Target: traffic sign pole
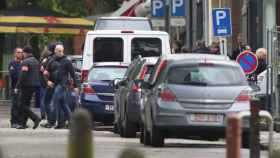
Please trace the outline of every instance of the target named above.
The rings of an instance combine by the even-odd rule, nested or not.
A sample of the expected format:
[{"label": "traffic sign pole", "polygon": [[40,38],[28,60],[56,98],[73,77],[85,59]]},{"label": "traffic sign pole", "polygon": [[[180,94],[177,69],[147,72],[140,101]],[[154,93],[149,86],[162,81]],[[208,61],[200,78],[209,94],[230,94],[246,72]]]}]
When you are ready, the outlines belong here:
[{"label": "traffic sign pole", "polygon": [[170,33],[170,1],[172,0],[166,0],[165,3],[165,29],[167,33]]},{"label": "traffic sign pole", "polygon": [[224,38],[220,37],[219,39],[220,45],[220,49],[221,55],[223,55],[227,56],[228,52],[227,49],[228,51],[227,46],[227,38]]}]

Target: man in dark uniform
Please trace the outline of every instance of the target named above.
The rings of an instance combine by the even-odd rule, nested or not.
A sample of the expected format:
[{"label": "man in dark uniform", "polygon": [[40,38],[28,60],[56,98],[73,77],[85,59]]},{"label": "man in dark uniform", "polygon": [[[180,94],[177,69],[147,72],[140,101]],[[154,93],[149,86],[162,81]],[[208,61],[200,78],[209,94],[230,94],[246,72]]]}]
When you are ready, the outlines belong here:
[{"label": "man in dark uniform", "polygon": [[14,89],[16,88],[16,84],[18,80],[19,74],[21,69],[21,63],[23,59],[23,53],[22,48],[18,47],[14,49],[14,59],[10,62],[8,67],[9,71],[10,78],[11,78],[12,95],[12,99],[11,116],[10,122],[11,124],[11,128],[17,128],[18,124],[19,124],[18,111],[18,95],[14,93]]},{"label": "man in dark uniform", "polygon": [[[70,121],[70,117],[71,113],[70,108],[68,104],[67,97],[67,93],[69,93],[70,77],[73,81],[74,90],[78,93],[77,84],[77,80],[76,80],[74,68],[71,61],[64,55],[64,46],[61,44],[57,44],[55,50],[55,61],[58,65],[57,68],[50,72],[51,73],[52,73],[54,78],[54,82],[49,81],[47,85],[54,85],[55,88],[52,101],[56,110],[57,122],[57,126],[54,128],[58,129],[66,127],[65,126],[65,120]],[[62,116],[61,114],[62,111]]]},{"label": "man in dark uniform", "polygon": [[23,50],[24,59],[21,65],[21,70],[19,78],[16,86],[15,93],[19,93],[20,90],[20,101],[19,114],[20,122],[18,128],[19,129],[23,129],[28,128],[26,124],[29,117],[34,123],[33,129],[37,128],[41,120],[34,112],[30,109],[32,96],[35,91],[41,86],[40,71],[40,65],[38,61],[33,55],[33,50],[30,46],[25,46]]}]

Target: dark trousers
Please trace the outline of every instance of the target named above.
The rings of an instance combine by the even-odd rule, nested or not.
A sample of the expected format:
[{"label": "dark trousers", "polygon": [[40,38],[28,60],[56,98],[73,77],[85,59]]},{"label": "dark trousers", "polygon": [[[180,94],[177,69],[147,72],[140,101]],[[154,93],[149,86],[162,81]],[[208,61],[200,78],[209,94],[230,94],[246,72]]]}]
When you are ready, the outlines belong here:
[{"label": "dark trousers", "polygon": [[20,125],[25,126],[29,117],[34,122],[40,119],[39,118],[31,109],[30,110],[32,96],[38,88],[36,87],[26,87],[21,89],[21,94],[20,101],[21,101],[19,110],[20,114]]},{"label": "dark trousers", "polygon": [[68,88],[65,86],[61,85],[57,85],[55,88],[52,100],[53,108],[52,112],[56,113],[56,118],[59,126],[65,124],[65,121],[68,120],[69,122],[71,115],[71,111],[68,104],[68,100],[67,96]]},{"label": "dark trousers", "polygon": [[43,104],[44,104],[43,106],[45,110],[47,117],[47,119],[48,123],[53,124],[55,124],[56,119],[55,116],[55,112],[52,111],[53,107],[52,109],[51,105],[52,107],[51,102],[53,96],[54,90],[53,88],[46,88],[45,91],[43,99]]},{"label": "dark trousers", "polygon": [[12,98],[10,99],[12,99],[11,114],[11,118],[10,120],[11,124],[19,124],[19,99],[20,99],[18,94],[15,94],[13,89],[11,96]]}]

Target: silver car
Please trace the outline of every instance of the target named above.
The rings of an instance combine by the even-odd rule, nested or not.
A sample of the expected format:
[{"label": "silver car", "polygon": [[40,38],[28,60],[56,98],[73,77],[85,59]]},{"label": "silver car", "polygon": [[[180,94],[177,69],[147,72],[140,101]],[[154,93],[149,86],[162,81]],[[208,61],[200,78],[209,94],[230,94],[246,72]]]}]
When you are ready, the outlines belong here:
[{"label": "silver car", "polygon": [[[148,82],[142,84],[146,92],[143,101],[143,107],[141,113],[141,118],[143,123],[141,131],[141,142],[146,145],[159,146],[164,146],[164,139],[173,137],[178,138],[188,138],[192,136],[198,136],[212,141],[225,136],[226,119],[229,114],[236,113],[242,111],[248,111],[250,108],[249,100],[250,98],[249,93],[251,89],[248,85],[245,75],[237,62],[230,61],[227,57],[219,55],[193,54],[178,54],[176,55],[170,55],[159,59],[152,74]],[[249,122],[245,120],[243,124],[244,128],[243,142],[246,147],[248,144],[248,132]]]}]

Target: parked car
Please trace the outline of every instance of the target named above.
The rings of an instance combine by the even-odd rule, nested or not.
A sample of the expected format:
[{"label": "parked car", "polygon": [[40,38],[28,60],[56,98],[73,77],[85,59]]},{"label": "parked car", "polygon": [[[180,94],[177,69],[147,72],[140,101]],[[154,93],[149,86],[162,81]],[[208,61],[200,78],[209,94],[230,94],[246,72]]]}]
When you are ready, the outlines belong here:
[{"label": "parked car", "polygon": [[95,63],[91,69],[90,69],[87,81],[82,84],[81,93],[81,106],[86,109],[92,114],[94,121],[99,122],[108,123],[112,123],[114,119],[114,107],[113,103],[114,97],[114,88],[112,83],[115,78],[123,78],[124,75],[127,68],[128,64],[120,63]]},{"label": "parked car", "polygon": [[[146,145],[150,145],[159,147],[164,145],[164,139],[172,137],[179,138],[187,138],[191,136],[198,136],[212,141],[225,136],[226,121],[227,115],[243,111],[247,111],[250,109],[249,94],[251,90],[249,86],[244,73],[240,66],[235,62],[230,61],[227,57],[219,55],[193,54],[174,54],[159,59],[148,82],[142,83],[142,87],[148,92],[143,95],[144,107],[141,113],[141,118],[143,123],[140,140]],[[248,147],[248,142],[249,136],[248,131],[249,123],[248,119],[244,119],[243,126],[243,145]]]},{"label": "parked car", "polygon": [[123,80],[119,82],[116,86],[117,88],[115,94],[114,102],[115,110],[115,125],[119,132],[122,137],[135,137],[138,130],[139,132],[140,118],[140,105],[142,93],[140,86],[140,81],[147,79],[148,75],[153,71],[153,67],[157,60],[157,57],[153,57],[145,58],[139,57],[133,61],[129,66]]},{"label": "parked car", "polygon": [[152,24],[149,18],[141,17],[128,17],[122,16],[120,17],[101,17],[97,19],[94,28],[94,30],[134,30],[152,30]]}]

